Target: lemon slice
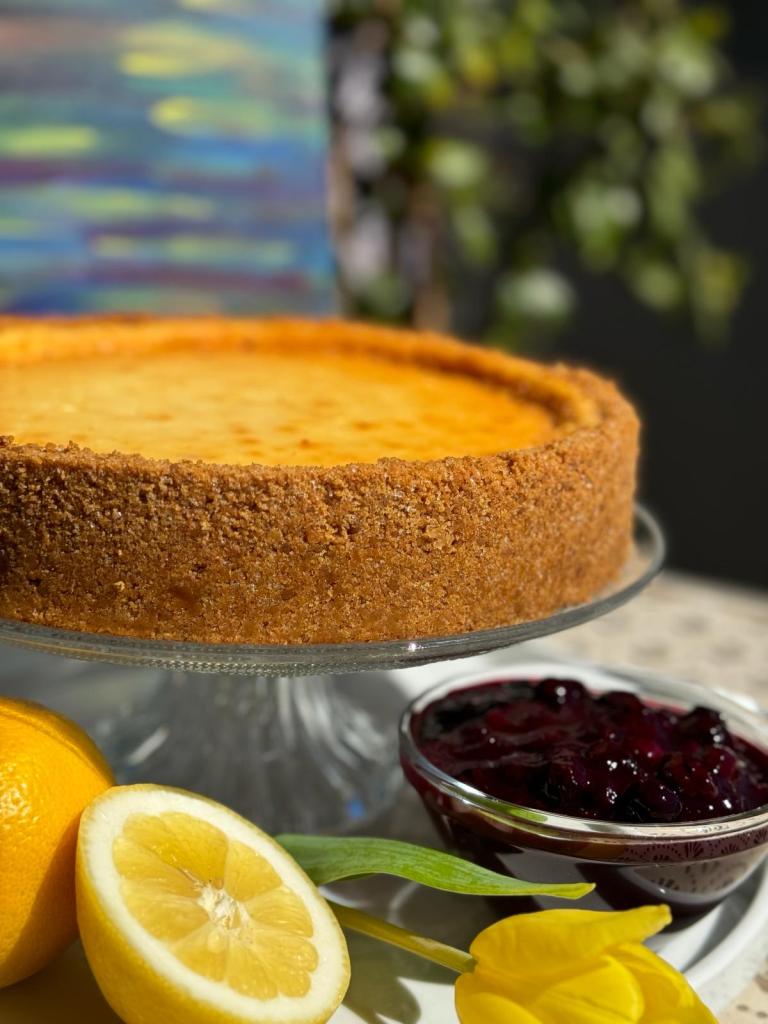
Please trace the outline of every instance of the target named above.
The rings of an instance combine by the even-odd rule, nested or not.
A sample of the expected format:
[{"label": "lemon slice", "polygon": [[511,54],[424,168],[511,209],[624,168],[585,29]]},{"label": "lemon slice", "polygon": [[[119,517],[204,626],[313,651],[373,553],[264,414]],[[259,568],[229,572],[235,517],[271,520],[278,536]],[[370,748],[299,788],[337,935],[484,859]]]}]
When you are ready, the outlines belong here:
[{"label": "lemon slice", "polygon": [[81,938],[93,973],[107,1001],[126,1024],[240,1024],[319,1024],[328,1020],[344,996],[349,980],[349,962],[344,938],[335,917],[315,886],[286,852],[265,833],[219,804],[183,791],[144,785],[112,788],[88,807],[81,821],[78,844],[77,907]]}]

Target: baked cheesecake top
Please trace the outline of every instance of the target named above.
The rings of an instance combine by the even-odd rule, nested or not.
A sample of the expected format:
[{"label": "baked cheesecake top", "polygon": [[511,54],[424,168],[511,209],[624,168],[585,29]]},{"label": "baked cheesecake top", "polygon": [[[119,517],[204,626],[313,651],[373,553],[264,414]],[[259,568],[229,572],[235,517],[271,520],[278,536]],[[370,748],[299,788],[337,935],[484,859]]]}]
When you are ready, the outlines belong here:
[{"label": "baked cheesecake top", "polygon": [[263,321],[257,328],[231,321],[225,331],[208,321],[117,321],[110,324],[83,321],[25,324],[11,320],[0,325],[0,436],[11,436],[17,445],[75,445],[99,453],[121,452],[155,459],[241,465],[325,466],[374,462],[385,457],[416,461],[491,454],[542,445],[593,421],[598,415],[592,400],[579,392],[576,382],[553,369],[424,337],[423,345],[406,345],[395,331],[388,345],[385,332],[372,344],[365,329],[342,323],[334,332],[326,322],[316,334],[286,321]]}]

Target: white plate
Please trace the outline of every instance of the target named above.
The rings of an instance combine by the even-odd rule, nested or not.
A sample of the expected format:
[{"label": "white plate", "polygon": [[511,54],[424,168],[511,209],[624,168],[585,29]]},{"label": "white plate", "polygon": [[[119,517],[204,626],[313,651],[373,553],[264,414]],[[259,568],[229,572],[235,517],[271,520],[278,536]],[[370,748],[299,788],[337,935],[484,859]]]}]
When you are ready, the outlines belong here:
[{"label": "white plate", "polygon": [[[366,938],[353,937],[350,943],[354,966],[353,983],[345,1003],[332,1019],[332,1024],[453,1024],[458,1022],[453,1005],[453,974]],[[658,952],[679,969],[683,969],[693,986],[705,996],[712,982],[760,938],[765,939],[765,928],[768,917],[768,869],[764,867],[718,908],[688,929],[671,935],[658,944]],[[456,904],[457,897],[446,897],[444,912],[452,901],[454,917],[462,919],[461,931],[467,923],[466,911],[472,909],[468,902]],[[722,989],[723,997],[716,1002],[710,997],[708,1001],[713,1010],[718,1011],[735,993]]]}]

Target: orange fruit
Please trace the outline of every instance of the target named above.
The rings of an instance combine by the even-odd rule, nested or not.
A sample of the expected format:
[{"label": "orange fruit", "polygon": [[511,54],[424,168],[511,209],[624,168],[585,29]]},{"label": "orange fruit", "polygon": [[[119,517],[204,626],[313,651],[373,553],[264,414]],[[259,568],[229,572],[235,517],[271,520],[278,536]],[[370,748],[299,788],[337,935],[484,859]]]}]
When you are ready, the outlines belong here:
[{"label": "orange fruit", "polygon": [[109,766],[89,737],[74,723],[38,705],[0,697],[0,987],[10,985],[40,970],[76,937],[75,864],[78,826],[81,814],[93,798],[112,785],[113,779]]}]

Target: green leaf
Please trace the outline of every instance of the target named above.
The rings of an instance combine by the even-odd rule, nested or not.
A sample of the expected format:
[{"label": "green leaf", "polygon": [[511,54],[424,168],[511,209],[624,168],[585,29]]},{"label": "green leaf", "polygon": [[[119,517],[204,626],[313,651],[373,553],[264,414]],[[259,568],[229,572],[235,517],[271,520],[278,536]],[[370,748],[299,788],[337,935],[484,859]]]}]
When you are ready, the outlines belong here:
[{"label": "green leaf", "polygon": [[546,267],[534,267],[525,269],[513,270],[502,276],[497,285],[498,297],[502,308],[509,318],[515,321],[526,321],[544,323],[556,323],[562,321],[570,315],[575,305],[575,293],[568,281],[556,271]]},{"label": "green leaf", "polygon": [[564,884],[530,883],[499,874],[444,852],[395,840],[364,837],[334,837],[295,835],[280,835],[275,838],[298,862],[315,884],[320,885],[342,880],[381,874],[396,876],[436,889],[455,893],[494,896],[519,896],[546,895],[568,899],[580,898],[595,887],[587,884]]},{"label": "green leaf", "polygon": [[486,266],[492,261],[496,253],[496,238],[494,226],[485,209],[480,204],[468,203],[457,206],[453,211],[451,217],[452,226],[468,260],[475,266]]},{"label": "green leaf", "polygon": [[628,278],[631,286],[639,298],[650,306],[660,310],[670,310],[679,306],[683,300],[684,294],[682,281],[676,267],[668,262],[655,258],[641,258],[629,263]]},{"label": "green leaf", "polygon": [[447,190],[456,192],[479,186],[485,180],[488,170],[488,156],[480,146],[460,139],[444,138],[434,138],[425,146],[424,157],[426,169],[436,184]]}]

